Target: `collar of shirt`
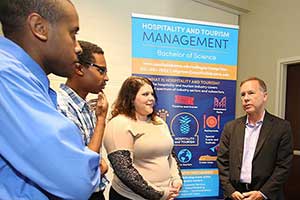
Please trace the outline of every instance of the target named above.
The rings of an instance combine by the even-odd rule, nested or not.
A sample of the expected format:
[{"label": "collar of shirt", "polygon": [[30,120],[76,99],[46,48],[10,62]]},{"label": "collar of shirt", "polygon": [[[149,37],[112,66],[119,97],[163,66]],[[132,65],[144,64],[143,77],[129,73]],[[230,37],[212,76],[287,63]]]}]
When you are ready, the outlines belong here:
[{"label": "collar of shirt", "polygon": [[66,84],[62,84],[61,83],[60,88],[67,93],[75,104],[80,110],[81,111],[83,111],[85,109],[89,110],[89,106],[85,100],[83,99],[74,91],[68,86]]},{"label": "collar of shirt", "polygon": [[250,128],[253,128],[259,126],[263,124],[263,120],[265,115],[265,111],[264,111],[262,116],[260,120],[258,120],[255,124],[251,124],[250,125],[249,120],[247,115],[246,124],[245,125]]},{"label": "collar of shirt", "polygon": [[21,63],[30,71],[40,80],[43,85],[44,89],[48,92],[49,86],[49,80],[46,74],[36,61],[31,58],[29,54],[25,52],[23,48],[22,48],[17,44],[10,40],[2,36],[0,36],[0,43],[1,49],[11,55],[14,55],[14,61],[12,60],[14,63],[16,58]]}]

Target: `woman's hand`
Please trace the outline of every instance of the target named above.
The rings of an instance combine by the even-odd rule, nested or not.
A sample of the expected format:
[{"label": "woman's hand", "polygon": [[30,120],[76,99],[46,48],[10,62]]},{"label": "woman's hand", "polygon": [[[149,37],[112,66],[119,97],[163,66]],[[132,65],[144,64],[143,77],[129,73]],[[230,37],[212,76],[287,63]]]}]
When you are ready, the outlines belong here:
[{"label": "woman's hand", "polygon": [[171,182],[169,189],[169,195],[167,199],[168,200],[172,200],[176,198],[179,194],[179,192],[182,186],[182,181],[180,180],[175,180]]}]

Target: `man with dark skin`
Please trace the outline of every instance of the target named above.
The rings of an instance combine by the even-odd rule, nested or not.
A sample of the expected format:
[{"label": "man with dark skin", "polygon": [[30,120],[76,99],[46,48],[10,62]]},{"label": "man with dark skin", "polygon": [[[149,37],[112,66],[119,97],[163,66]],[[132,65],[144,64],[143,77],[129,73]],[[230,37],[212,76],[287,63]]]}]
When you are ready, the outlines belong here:
[{"label": "man with dark skin", "polygon": [[[79,64],[77,64],[72,74],[67,80],[65,84],[61,84],[58,93],[58,110],[75,123],[81,132],[83,141],[88,148],[98,153],[100,152],[108,107],[108,103],[103,90],[105,87],[106,83],[109,79],[107,75],[107,68],[103,50],[98,46],[92,43],[84,41],[78,41],[82,49],[82,53],[78,56],[79,60]],[[101,163],[102,183],[88,200],[105,200],[103,192],[108,181],[104,176],[104,174],[108,169],[106,162],[101,158]],[[86,98],[89,93],[94,94],[98,94],[98,98],[87,101]]]},{"label": "man with dark skin", "polygon": [[68,119],[57,111],[56,93],[50,87],[47,75],[51,73],[60,76],[67,77],[71,75],[78,60],[77,56],[82,50],[76,39],[76,34],[79,29],[78,15],[72,3],[68,0],[0,0],[0,20],[5,38],[0,36],[0,118],[1,122],[0,139],[0,197],[5,200],[26,199],[39,200],[58,199],[86,200],[100,183],[99,154],[85,147],[82,142],[78,128]]}]

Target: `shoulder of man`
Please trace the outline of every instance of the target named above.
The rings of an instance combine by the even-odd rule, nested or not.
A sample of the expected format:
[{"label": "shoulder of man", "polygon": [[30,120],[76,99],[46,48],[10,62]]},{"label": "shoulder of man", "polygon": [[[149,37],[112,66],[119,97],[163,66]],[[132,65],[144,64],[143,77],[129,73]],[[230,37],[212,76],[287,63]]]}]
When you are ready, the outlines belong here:
[{"label": "shoulder of man", "polygon": [[288,123],[289,125],[289,121],[281,118],[268,112],[267,110],[265,114],[265,119],[268,120],[275,121],[273,122],[280,123]]}]

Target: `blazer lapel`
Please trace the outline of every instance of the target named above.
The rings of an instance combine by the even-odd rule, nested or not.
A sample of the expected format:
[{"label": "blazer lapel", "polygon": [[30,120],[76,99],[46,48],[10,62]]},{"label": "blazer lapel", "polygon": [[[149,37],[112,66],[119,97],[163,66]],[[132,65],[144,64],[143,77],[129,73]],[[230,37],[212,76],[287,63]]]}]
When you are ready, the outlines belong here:
[{"label": "blazer lapel", "polygon": [[241,118],[237,126],[235,131],[236,131],[237,135],[236,133],[237,138],[236,143],[236,147],[238,148],[239,156],[239,163],[242,163],[243,156],[244,142],[245,132],[246,116],[242,118]]},{"label": "blazer lapel", "polygon": [[263,122],[262,128],[261,128],[258,140],[255,151],[253,159],[253,161],[261,149],[266,139],[269,135],[272,127],[273,126],[272,121],[273,121],[269,114],[267,112],[266,110],[265,115]]}]

